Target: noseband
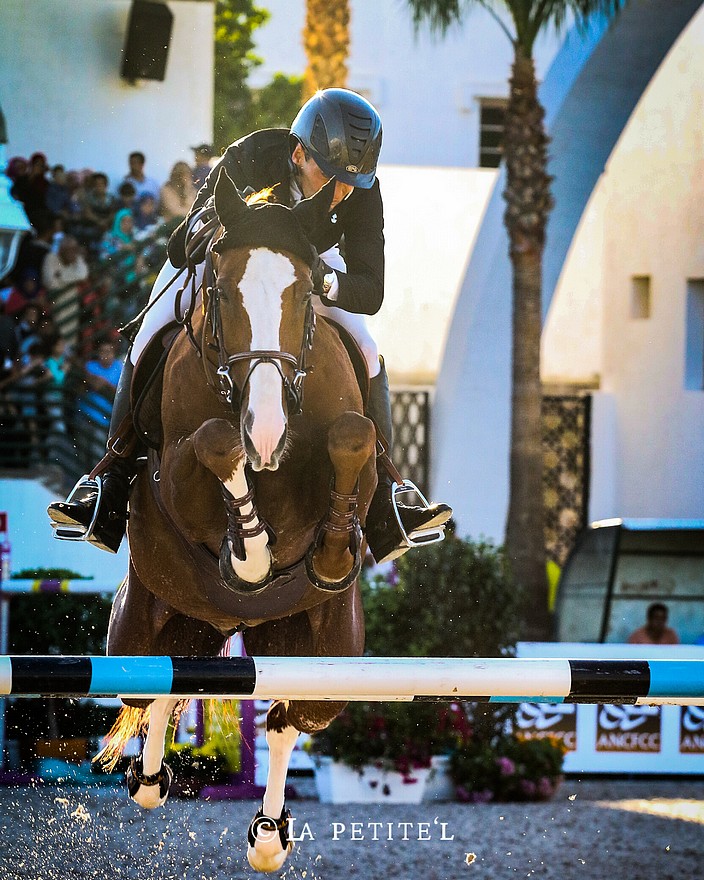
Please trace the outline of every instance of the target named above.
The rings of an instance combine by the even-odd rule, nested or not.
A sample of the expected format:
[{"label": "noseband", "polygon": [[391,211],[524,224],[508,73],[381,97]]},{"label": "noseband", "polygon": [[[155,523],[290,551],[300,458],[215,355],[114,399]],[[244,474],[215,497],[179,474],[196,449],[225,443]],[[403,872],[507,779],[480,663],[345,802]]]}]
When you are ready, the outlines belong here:
[{"label": "noseband", "polygon": [[[283,383],[289,415],[297,415],[302,411],[305,376],[314,368],[307,362],[312,348],[316,322],[311,295],[307,300],[302,342],[298,358],[287,352],[260,349],[231,354],[227,352],[225,345],[220,302],[222,294],[213,265],[211,249],[208,248],[205,263],[205,283],[208,299],[207,317],[213,342],[208,345],[217,353],[218,365],[216,371],[219,392],[232,407],[235,387],[231,371],[234,364],[244,361],[249,362],[250,366],[239,392],[239,406],[240,410],[245,391],[257,366],[266,362],[275,366]],[[286,364],[293,370],[290,378],[284,370]]]}]

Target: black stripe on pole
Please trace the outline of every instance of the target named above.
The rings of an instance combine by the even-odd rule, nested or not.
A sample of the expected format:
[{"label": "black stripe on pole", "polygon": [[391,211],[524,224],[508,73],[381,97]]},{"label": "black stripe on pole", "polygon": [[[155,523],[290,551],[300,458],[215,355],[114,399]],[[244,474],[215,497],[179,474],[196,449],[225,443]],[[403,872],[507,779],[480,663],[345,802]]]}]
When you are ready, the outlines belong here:
[{"label": "black stripe on pole", "polygon": [[59,656],[13,656],[12,661],[12,693],[53,696],[89,694],[92,672],[91,657]]},{"label": "black stripe on pole", "polygon": [[254,660],[250,657],[233,658],[233,657],[200,658],[172,657],[173,673],[172,694],[238,694],[247,695],[253,693],[256,685],[256,669]]},{"label": "black stripe on pole", "polygon": [[648,696],[650,686],[650,668],[647,661],[633,660],[569,660],[571,671],[571,690],[565,702],[597,702],[603,702],[610,697],[619,697],[621,702],[635,702],[636,698]]}]

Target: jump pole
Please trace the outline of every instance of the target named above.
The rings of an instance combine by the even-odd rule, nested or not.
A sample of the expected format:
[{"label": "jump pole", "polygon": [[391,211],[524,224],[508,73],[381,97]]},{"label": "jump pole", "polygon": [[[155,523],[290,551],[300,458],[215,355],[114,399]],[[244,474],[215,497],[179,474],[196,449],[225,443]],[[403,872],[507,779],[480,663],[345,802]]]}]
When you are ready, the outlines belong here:
[{"label": "jump pole", "polygon": [[200,699],[275,699],[365,701],[464,700],[482,702],[592,703],[648,705],[661,704],[704,705],[704,660],[639,660],[502,658],[286,657],[0,656],[0,696],[117,697],[151,699],[167,696]]}]

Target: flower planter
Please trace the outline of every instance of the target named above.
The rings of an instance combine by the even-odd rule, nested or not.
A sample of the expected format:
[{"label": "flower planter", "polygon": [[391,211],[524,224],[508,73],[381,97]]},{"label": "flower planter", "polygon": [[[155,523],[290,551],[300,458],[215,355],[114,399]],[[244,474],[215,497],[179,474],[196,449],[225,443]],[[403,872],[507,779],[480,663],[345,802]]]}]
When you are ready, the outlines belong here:
[{"label": "flower planter", "polygon": [[322,803],[340,804],[349,803],[421,803],[432,768],[416,768],[407,776],[394,771],[388,771],[373,765],[368,765],[358,771],[341,762],[337,762],[328,756],[315,755],[313,758],[315,771],[315,780],[319,798]]}]

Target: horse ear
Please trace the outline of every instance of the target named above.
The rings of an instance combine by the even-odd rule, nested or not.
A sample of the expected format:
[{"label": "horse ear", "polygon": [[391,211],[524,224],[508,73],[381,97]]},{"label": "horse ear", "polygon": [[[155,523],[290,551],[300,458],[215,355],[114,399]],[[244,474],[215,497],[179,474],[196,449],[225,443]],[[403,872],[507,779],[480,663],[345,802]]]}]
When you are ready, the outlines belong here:
[{"label": "horse ear", "polygon": [[326,220],[330,210],[330,206],[334,195],[336,183],[335,178],[331,178],[316,194],[309,198],[301,200],[292,210],[309,239],[314,238],[316,232]]},{"label": "horse ear", "polygon": [[230,226],[236,225],[237,221],[248,209],[246,202],[242,199],[237,188],[223,166],[219,172],[214,191],[214,202],[217,215],[221,223],[226,229]]}]

